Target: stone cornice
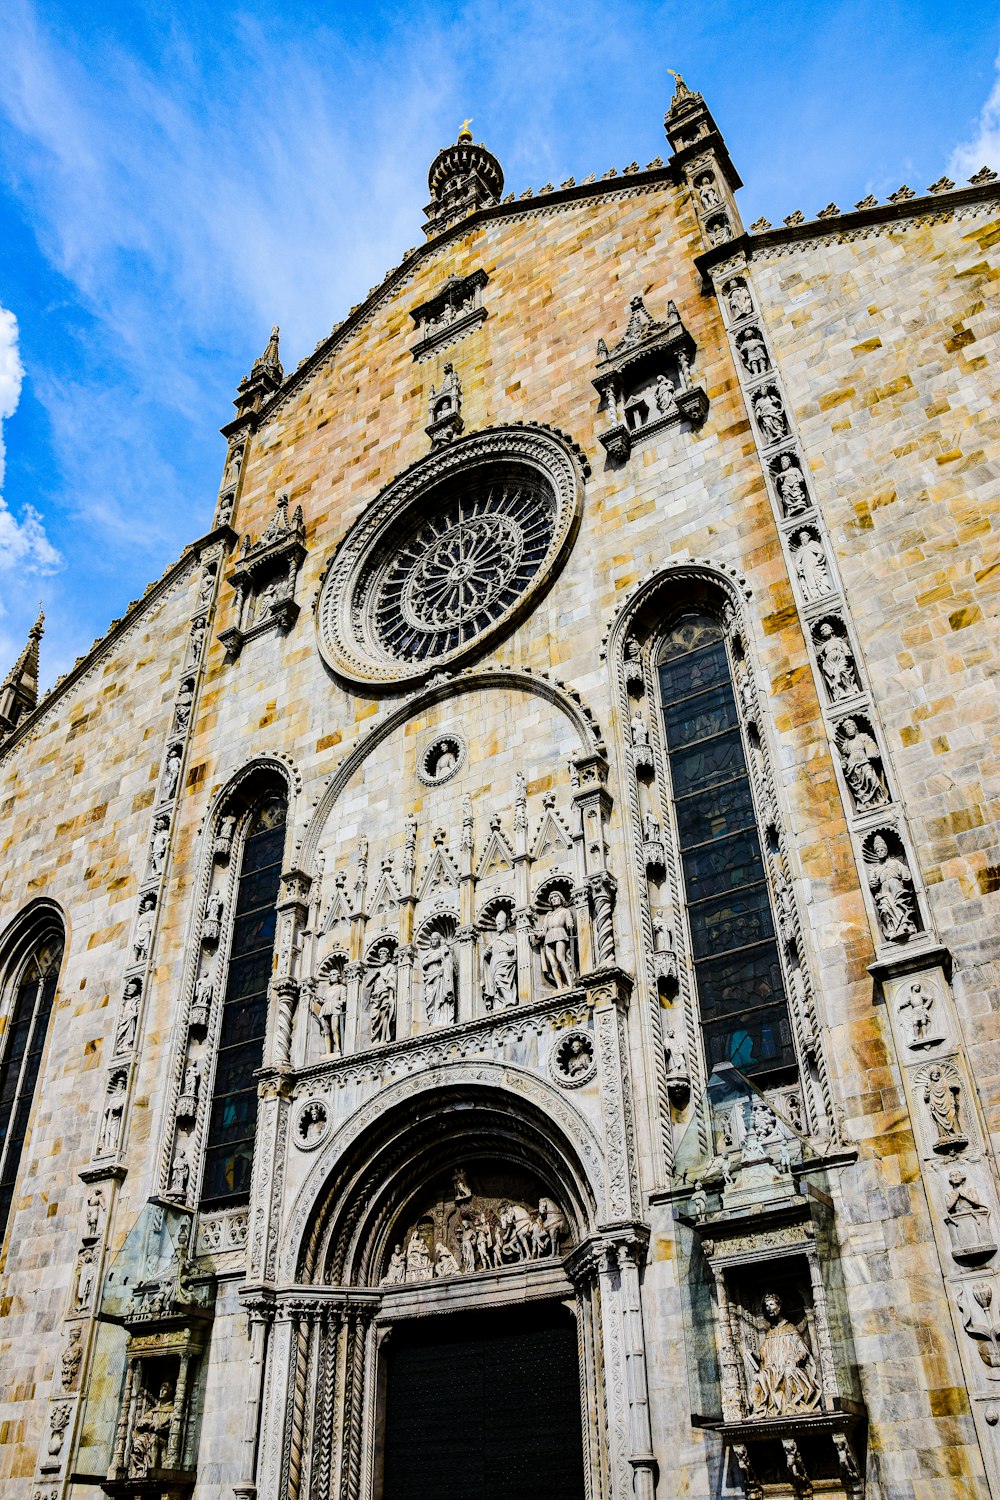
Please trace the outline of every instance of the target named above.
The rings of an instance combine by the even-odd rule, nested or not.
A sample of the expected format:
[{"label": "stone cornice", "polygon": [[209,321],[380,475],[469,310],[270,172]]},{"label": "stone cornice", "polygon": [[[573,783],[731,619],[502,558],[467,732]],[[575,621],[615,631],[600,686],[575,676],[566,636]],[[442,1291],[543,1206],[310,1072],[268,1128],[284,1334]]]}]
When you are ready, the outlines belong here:
[{"label": "stone cornice", "polygon": [[749,262],[771,250],[784,251],[801,247],[818,240],[843,241],[885,231],[908,220],[927,219],[946,220],[962,208],[993,204],[1000,208],[1000,179],[993,182],[920,195],[897,202],[886,202],[869,208],[857,209],[755,232],[746,232],[695,257],[695,263],[707,282],[711,271],[717,266],[742,255]]}]

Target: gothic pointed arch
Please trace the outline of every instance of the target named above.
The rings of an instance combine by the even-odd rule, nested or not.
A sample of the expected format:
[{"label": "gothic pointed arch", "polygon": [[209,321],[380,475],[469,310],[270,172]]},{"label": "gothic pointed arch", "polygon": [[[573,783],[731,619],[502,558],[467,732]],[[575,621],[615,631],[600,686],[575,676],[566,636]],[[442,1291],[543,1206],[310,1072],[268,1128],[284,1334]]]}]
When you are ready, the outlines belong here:
[{"label": "gothic pointed arch", "polygon": [[38,899],[20,912],[0,938],[0,1017],[5,1022],[0,1040],[0,1247],[11,1218],[24,1144],[29,1134],[38,1082],[65,948],[66,926],[61,908],[48,899]]}]

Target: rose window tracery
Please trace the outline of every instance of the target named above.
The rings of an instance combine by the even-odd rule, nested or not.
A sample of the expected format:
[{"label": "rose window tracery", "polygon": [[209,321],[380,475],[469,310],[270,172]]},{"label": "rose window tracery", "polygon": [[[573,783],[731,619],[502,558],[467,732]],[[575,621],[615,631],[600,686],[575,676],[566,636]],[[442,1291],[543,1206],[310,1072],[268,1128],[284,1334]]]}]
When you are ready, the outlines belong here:
[{"label": "rose window tracery", "polygon": [[323,589],[318,612],[320,644],[327,661],[345,676],[366,681],[417,677],[447,664],[511,622],[531,596],[544,585],[572,535],[579,512],[581,485],[577,466],[559,442],[532,429],[499,429],[463,440],[390,487],[360,519],[335,556]]}]

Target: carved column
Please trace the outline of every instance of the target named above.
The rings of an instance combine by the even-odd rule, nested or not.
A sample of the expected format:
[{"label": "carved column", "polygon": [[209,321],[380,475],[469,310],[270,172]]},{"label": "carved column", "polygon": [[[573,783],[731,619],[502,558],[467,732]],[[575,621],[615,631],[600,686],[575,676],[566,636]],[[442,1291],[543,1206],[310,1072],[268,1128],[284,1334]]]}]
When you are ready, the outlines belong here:
[{"label": "carved column", "polygon": [[363,1023],[362,985],[363,977],[363,965],[358,961],[347,962],[344,970],[347,993],[345,1027],[345,1051],[349,1053],[364,1049],[370,1043],[370,1038],[365,1035]]},{"label": "carved column", "polygon": [[596,1250],[598,1260],[602,1341],[604,1357],[612,1500],[629,1500],[633,1492],[632,1469],[630,1458],[630,1417],[625,1342],[619,1291],[619,1273],[614,1248],[607,1243]]},{"label": "carved column", "polygon": [[457,1016],[458,1021],[473,1020],[479,1008],[477,1004],[479,992],[478,965],[478,930],[473,922],[459,926],[456,936],[458,948],[457,973],[458,977]]},{"label": "carved column", "polygon": [[630,1415],[631,1450],[629,1459],[634,1475],[634,1493],[637,1500],[652,1500],[655,1490],[657,1467],[652,1445],[639,1274],[639,1263],[644,1258],[645,1244],[632,1240],[617,1247],[622,1315],[624,1324]]},{"label": "carved column", "polygon": [[233,1489],[237,1500],[253,1500],[256,1493],[255,1474],[261,1425],[261,1413],[268,1331],[273,1317],[273,1308],[269,1300],[258,1296],[245,1298],[248,1316],[249,1349],[249,1369],[242,1441],[241,1479]]},{"label": "carved column", "polygon": [[286,1430],[286,1416],[290,1394],[295,1337],[291,1309],[286,1306],[277,1309],[268,1349],[264,1403],[260,1429],[260,1446],[257,1468],[257,1500],[287,1500],[287,1487],[284,1476],[284,1441]]},{"label": "carved column", "polygon": [[[412,1034],[415,1029],[414,1004],[414,973],[416,950],[412,943],[398,945],[396,952],[397,981],[396,1039],[401,1040]],[[370,1036],[364,1044],[370,1044]]]}]

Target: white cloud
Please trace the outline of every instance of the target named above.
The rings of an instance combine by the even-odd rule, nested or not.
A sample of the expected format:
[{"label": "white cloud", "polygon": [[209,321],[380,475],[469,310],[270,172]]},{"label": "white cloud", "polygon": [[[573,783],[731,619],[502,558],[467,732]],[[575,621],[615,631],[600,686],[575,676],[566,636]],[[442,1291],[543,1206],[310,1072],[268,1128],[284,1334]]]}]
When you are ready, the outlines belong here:
[{"label": "white cloud", "polygon": [[975,129],[975,135],[967,141],[959,144],[954,148],[949,163],[948,171],[957,181],[962,182],[984,165],[1000,170],[1000,56],[996,61],[997,73],[991,91],[982,108]]},{"label": "white cloud", "polygon": [[[62,559],[47,537],[41,516],[31,505],[25,505],[19,521],[11,511],[2,493],[5,470],[5,449],[2,429],[0,425],[0,572],[9,572],[16,568],[19,572],[46,573],[60,566]],[[18,347],[18,326],[14,313],[0,306],[0,424],[11,417],[18,407],[24,374]],[[4,602],[0,597],[0,612]]]}]

